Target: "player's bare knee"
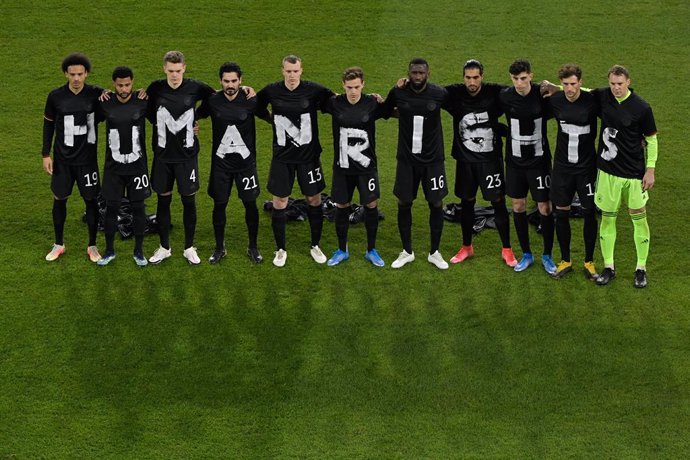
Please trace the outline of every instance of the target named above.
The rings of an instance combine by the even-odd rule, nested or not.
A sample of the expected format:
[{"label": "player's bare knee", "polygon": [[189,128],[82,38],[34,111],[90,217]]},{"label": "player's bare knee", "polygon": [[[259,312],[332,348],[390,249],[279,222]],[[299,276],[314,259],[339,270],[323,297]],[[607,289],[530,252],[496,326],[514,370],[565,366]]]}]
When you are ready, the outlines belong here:
[{"label": "player's bare knee", "polygon": [[543,215],[547,215],[551,214],[551,203],[550,201],[546,201],[544,202],[539,202],[537,203],[539,212]]},{"label": "player's bare knee", "polygon": [[272,201],[274,209],[284,209],[287,207],[288,201],[288,197],[279,197],[273,196]]},{"label": "player's bare knee", "polygon": [[366,204],[366,207],[371,209],[376,208],[378,204],[378,200],[374,200],[369,203]]},{"label": "player's bare knee", "polygon": [[513,198],[512,201],[512,207],[513,211],[518,213],[522,213],[526,211],[526,199],[522,198]]},{"label": "player's bare knee", "polygon": [[349,202],[341,204],[342,203],[336,203],[336,207],[342,209],[348,208],[349,207],[351,203]]},{"label": "player's bare knee", "polygon": [[318,195],[306,196],[305,194],[305,198],[309,206],[319,206],[321,203],[321,198],[320,194],[316,194]]}]

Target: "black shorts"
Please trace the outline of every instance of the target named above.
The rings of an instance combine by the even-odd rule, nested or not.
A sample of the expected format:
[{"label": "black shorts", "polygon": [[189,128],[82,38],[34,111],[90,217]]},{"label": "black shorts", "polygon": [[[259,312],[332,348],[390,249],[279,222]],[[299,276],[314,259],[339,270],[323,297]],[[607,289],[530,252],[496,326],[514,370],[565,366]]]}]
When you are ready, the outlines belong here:
[{"label": "black shorts", "polygon": [[108,170],[104,170],[103,178],[102,195],[107,201],[120,201],[126,193],[127,198],[131,201],[143,201],[151,195],[151,191],[149,185],[149,177],[145,168],[142,168],[142,170],[128,174],[121,174]]},{"label": "black shorts", "polygon": [[284,198],[290,196],[292,190],[295,177],[296,175],[302,194],[306,196],[314,196],[319,194],[324,190],[326,185],[320,161],[318,159],[312,162],[301,164],[289,164],[274,160],[271,163],[267,187],[268,191],[274,196]]},{"label": "black shorts", "polygon": [[355,188],[359,190],[360,202],[363,206],[380,198],[380,188],[377,170],[370,171],[360,174],[348,175],[334,168],[331,193],[331,197],[334,202],[338,204],[345,204],[352,201]]},{"label": "black shorts", "polygon": [[233,182],[236,184],[238,195],[241,201],[246,202],[256,200],[260,193],[259,181],[255,165],[242,171],[236,172],[231,171],[224,167],[221,162],[211,166],[211,172],[209,180],[208,191],[209,196],[216,202],[228,202],[231,193]]},{"label": "black shorts", "polygon": [[518,168],[506,163],[506,193],[509,197],[519,199],[526,198],[529,192],[535,202],[547,202],[550,198],[550,190],[551,178],[550,173],[551,167],[547,163],[533,168]]},{"label": "black shorts", "polygon": [[100,186],[97,162],[95,161],[87,165],[71,165],[58,160],[53,162],[53,173],[51,177],[51,189],[55,197],[62,199],[66,198],[71,195],[74,183],[76,182],[81,196],[86,200],[96,199],[100,191]]},{"label": "black shorts", "polygon": [[595,210],[594,198],[597,173],[596,169],[587,170],[579,172],[568,171],[567,169],[556,165],[553,170],[552,174],[551,193],[551,199],[554,205],[560,207],[566,207],[571,205],[575,193],[577,193],[582,207],[585,209]]},{"label": "black shorts", "polygon": [[151,185],[154,191],[159,194],[167,193],[172,191],[174,183],[177,182],[178,192],[182,195],[191,195],[195,193],[199,190],[199,182],[198,157],[195,157],[180,163],[166,163],[154,157],[151,174]]},{"label": "black shorts", "polygon": [[471,199],[476,197],[477,189],[481,188],[483,199],[489,201],[496,201],[502,198],[505,194],[505,183],[502,162],[499,160],[495,162],[472,163],[456,161],[456,171],[455,194],[458,198],[465,199]]},{"label": "black shorts", "polygon": [[440,162],[427,165],[412,164],[405,161],[398,160],[396,168],[396,176],[394,188],[394,194],[401,202],[412,202],[416,197],[420,182],[427,202],[432,203],[441,201],[448,193],[444,162]]}]

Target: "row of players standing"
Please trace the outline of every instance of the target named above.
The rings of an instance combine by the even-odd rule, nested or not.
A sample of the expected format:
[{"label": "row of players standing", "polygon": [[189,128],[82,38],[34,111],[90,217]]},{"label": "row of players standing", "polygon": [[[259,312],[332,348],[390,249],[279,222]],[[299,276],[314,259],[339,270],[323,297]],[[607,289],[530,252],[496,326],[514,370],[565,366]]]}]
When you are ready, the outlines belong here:
[{"label": "row of players standing", "polygon": [[[483,65],[474,59],[464,63],[464,83],[441,88],[428,82],[429,66],[422,58],[410,61],[407,81],[393,88],[385,99],[362,93],[364,78],[361,68],[348,68],[343,75],[344,95],[337,96],[322,85],[301,80],[301,59],[290,55],[283,60],[283,80],[267,86],[253,99],[241,91],[241,70],[235,63],[227,63],[218,71],[223,91],[216,92],[201,82],[183,78],[185,66],[183,53],[169,51],[164,58],[165,79],[153,83],[147,88],[148,102],[132,97],[132,74],[112,74],[117,96],[99,104],[100,89],[84,85],[91,64],[68,57],[62,65],[69,83],[50,94],[47,105],[44,141],[44,168],[54,173],[49,155],[52,125],[58,127],[55,145],[55,164],[69,165],[67,176],[53,174],[55,245],[46,258],[54,261],[63,251],[64,204],[75,179],[86,202],[90,257],[104,265],[114,258],[113,238],[117,209],[125,187],[135,210],[135,262],[145,265],[142,248],[143,199],[148,194],[144,140],[144,120],[147,114],[154,127],[152,185],[157,194],[161,244],[149,261],[157,264],[171,255],[169,239],[171,193],[175,181],[182,198],[185,233],[185,256],[192,265],[201,262],[193,245],[196,216],[194,195],[198,188],[198,142],[193,129],[194,119],[211,116],[213,125],[213,151],[209,193],[214,199],[213,222],[217,246],[209,261],[216,264],[226,253],[224,245],[225,211],[233,181],[244,204],[249,237],[248,256],[255,262],[262,260],[257,247],[259,180],[256,174],[254,115],[273,124],[273,155],[267,188],[273,195],[272,225],[276,243],[275,266],[284,266],[287,256],[285,240],[285,208],[296,176],[307,201],[313,260],[335,266],[350,257],[347,246],[348,207],[356,188],[364,205],[368,244],[365,258],[377,266],[385,265],[375,248],[378,220],[377,201],[380,196],[375,153],[375,119],[399,116],[399,132],[395,189],[398,205],[398,225],[404,250],[391,265],[397,269],[414,260],[411,238],[411,209],[420,184],[429,203],[430,247],[428,261],[442,270],[449,267],[438,251],[443,226],[442,201],[447,192],[440,110],[445,109],[454,116],[453,156],[457,159],[456,192],[463,204],[461,214],[463,245],[450,262],[459,263],[473,255],[472,228],[476,189],[494,206],[504,262],[519,272],[533,264],[525,207],[528,191],[538,204],[544,241],[542,262],[546,271],[558,278],[571,271],[568,209],[576,190],[585,210],[585,273],[603,285],[615,276],[612,244],[609,259],[601,232],[606,270],[596,276],[593,259],[596,230],[594,195],[597,156],[594,147],[598,114],[604,118],[599,160],[617,164],[611,174],[617,177],[637,179],[642,161],[641,193],[646,201],[646,188],[652,188],[655,155],[648,155],[646,167],[652,178],[644,174],[644,152],[634,145],[644,135],[651,146],[656,131],[650,107],[634,96],[634,110],[606,119],[604,109],[616,95],[614,88],[581,93],[579,67],[564,65],[559,76],[566,91],[543,99],[527,61],[517,60],[510,67],[512,87],[483,82]],[[334,159],[332,196],[337,204],[336,229],[339,247],[328,261],[319,247],[323,221],[320,193],[326,186],[321,167],[317,117],[319,108],[333,115]],[[108,202],[105,256],[99,260],[95,244],[95,194],[98,188],[94,123],[106,119],[108,142],[103,192]],[[519,263],[512,253],[504,191],[513,199],[514,222],[523,254]],[[554,114],[559,122],[551,196],[551,156],[546,133],[546,120]],[[557,268],[551,257],[554,229],[550,200],[556,205],[558,235],[563,259]],[[83,93],[72,71],[83,69],[84,108],[77,110],[64,100]],[[645,278],[634,283],[646,285],[645,248],[638,247],[638,269]],[[506,181],[503,175],[501,135],[506,135]],[[510,129],[504,134],[498,119],[504,112]],[[627,70],[608,73],[629,82]],[[544,88],[553,91],[554,87],[545,82]],[[195,115],[196,102],[203,103]]]}]

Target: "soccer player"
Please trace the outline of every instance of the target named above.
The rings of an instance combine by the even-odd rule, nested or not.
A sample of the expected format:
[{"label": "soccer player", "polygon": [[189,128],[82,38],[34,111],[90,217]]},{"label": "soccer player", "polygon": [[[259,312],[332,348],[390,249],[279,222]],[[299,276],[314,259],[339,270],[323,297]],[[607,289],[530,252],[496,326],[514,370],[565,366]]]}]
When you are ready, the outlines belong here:
[{"label": "soccer player", "polygon": [[597,231],[594,198],[594,191],[596,179],[596,157],[595,142],[599,104],[594,94],[581,90],[582,71],[578,65],[566,64],[559,69],[558,74],[563,91],[548,98],[558,127],[551,186],[551,200],[556,208],[556,231],[562,258],[553,277],[561,278],[572,270],[572,263],[570,255],[571,229],[569,220],[570,206],[576,192],[580,200],[584,222],[583,233],[585,248],[584,274],[587,278],[594,280],[597,276],[593,260]]},{"label": "soccer player", "polygon": [[554,274],[557,269],[552,259],[554,224],[549,196],[551,165],[551,154],[547,136],[547,120],[550,116],[549,103],[542,98],[538,84],[532,82],[533,75],[530,62],[519,59],[510,64],[509,71],[513,86],[500,91],[499,98],[509,126],[506,144],[506,194],[512,198],[515,227],[523,254],[514,270],[521,273],[534,263],[529,236],[529,227],[526,211],[526,200],[528,191],[537,203],[542,231],[543,245],[542,265],[547,273]]},{"label": "soccer player", "polygon": [[446,86],[449,96],[449,112],[453,117],[454,134],[452,156],[457,160],[456,172],[455,195],[461,199],[461,210],[462,246],[450,262],[459,263],[475,255],[472,243],[474,220],[474,211],[477,189],[481,189],[483,198],[491,203],[494,210],[496,227],[502,242],[502,258],[508,266],[514,267],[517,263],[511,247],[508,214],[505,201],[501,130],[498,118],[504,113],[499,101],[499,92],[507,86],[494,83],[484,83],[484,66],[478,60],[470,59],[463,66],[463,83]]},{"label": "soccer player", "polygon": [[126,191],[133,214],[135,245],[133,256],[135,263],[141,267],[146,266],[148,262],[143,253],[143,242],[146,223],[144,200],[150,196],[148,169],[145,142],[145,125],[148,101],[139,98],[139,92],[133,93],[133,71],[127,67],[116,67],[112,74],[115,96],[100,102],[96,115],[98,121],[105,121],[107,138],[102,194],[106,202],[105,232],[106,240],[106,252],[96,264],[105,266],[115,259],[114,240],[121,201]]},{"label": "soccer player", "polygon": [[217,264],[227,254],[225,243],[226,210],[233,183],[236,184],[238,195],[245,208],[245,218],[249,239],[247,254],[250,260],[255,263],[260,263],[263,259],[258,249],[257,241],[259,222],[259,215],[256,203],[260,190],[256,167],[256,133],[254,116],[256,112],[257,98],[249,98],[241,89],[242,71],[236,62],[226,62],[219,68],[219,76],[222,90],[217,92],[204,101],[197,112],[197,118],[211,117],[212,123],[213,139],[211,169],[208,192],[214,201],[213,216],[213,225],[216,244],[214,252],[209,258],[209,264]]},{"label": "soccer player", "polygon": [[[55,238],[55,242],[51,250],[45,257],[47,261],[54,261],[65,251],[64,240],[64,226],[66,218],[66,205],[75,181],[86,206],[86,219],[88,231],[87,255],[92,262],[97,262],[101,257],[96,246],[98,209],[96,199],[100,190],[97,160],[97,133],[95,117],[95,111],[102,89],[85,83],[91,69],[91,62],[84,54],[72,53],[62,60],[62,70],[67,80],[66,84],[50,92],[45,106],[42,151],[44,171],[51,176],[51,187],[54,197],[52,213]],[[51,145],[55,134],[52,159],[50,155]]]},{"label": "soccer player", "polygon": [[377,206],[380,193],[375,146],[375,121],[384,115],[383,105],[374,96],[362,93],[365,84],[363,70],[358,67],[349,67],[343,72],[342,81],[345,94],[331,97],[325,105],[324,110],[332,115],[334,149],[333,182],[331,193],[332,198],[336,204],[335,224],[338,241],[338,248],[327,262],[327,266],[335,266],[349,258],[347,239],[349,223],[350,205],[355,188],[359,190],[360,200],[365,207],[365,224],[367,235],[367,250],[364,257],[375,266],[382,267],[386,264],[375,249],[378,224],[378,210]]},{"label": "soccer player", "polygon": [[421,183],[430,211],[429,217],[430,235],[430,249],[427,261],[440,269],[447,269],[448,265],[438,250],[443,228],[443,198],[448,194],[445,174],[443,137],[440,112],[441,108],[447,108],[448,100],[448,92],[443,88],[428,82],[429,70],[429,63],[421,58],[413,58],[408,65],[408,75],[409,83],[403,87],[396,86],[390,90],[385,102],[388,117],[396,107],[399,115],[399,125],[396,176],[394,193],[398,199],[398,223],[403,249],[396,260],[391,264],[391,268],[400,268],[415,260],[412,244],[412,205]]},{"label": "soccer player", "polygon": [[190,264],[195,265],[200,263],[196,248],[193,246],[197,215],[195,195],[199,188],[198,156],[199,148],[198,138],[193,131],[196,103],[205,99],[215,92],[210,86],[196,80],[184,78],[186,67],[184,55],[178,51],[169,51],[164,56],[164,71],[167,79],[152,82],[146,91],[149,97],[148,116],[152,124],[152,141],[154,154],[151,186],[158,196],[157,213],[159,228],[160,245],[148,261],[156,265],[172,255],[169,238],[171,218],[170,211],[173,186],[176,181],[183,206],[183,221],[185,237],[185,248],[183,254]]},{"label": "soccer player", "polygon": [[620,65],[614,65],[608,72],[608,88],[593,90],[593,94],[597,97],[601,106],[601,129],[598,150],[597,165],[599,170],[595,200],[597,205],[602,211],[602,219],[600,227],[600,241],[604,262],[604,268],[596,281],[598,285],[605,285],[615,278],[614,253],[616,234],[616,218],[622,199],[626,200],[633,225],[637,259],[637,264],[634,276],[634,287],[643,288],[647,286],[646,260],[648,255],[650,235],[645,206],[648,199],[648,191],[653,188],[655,181],[655,166],[657,158],[657,130],[652,110],[649,104],[630,89],[630,76],[628,70]]},{"label": "soccer player", "polygon": [[[267,188],[273,196],[272,226],[276,244],[276,250],[273,264],[278,267],[284,267],[287,257],[285,231],[288,199],[293,187],[295,175],[308,204],[308,217],[311,234],[311,256],[318,263],[324,263],[328,260],[319,247],[323,224],[323,215],[320,192],[326,187],[320,160],[322,149],[319,139],[317,112],[334,93],[320,84],[300,79],[303,72],[301,59],[293,54],[284,58],[282,62],[283,80],[268,85],[259,92],[257,111],[259,117],[272,123],[273,131],[273,157],[271,163]],[[271,105],[272,115],[268,112],[267,105]]]}]

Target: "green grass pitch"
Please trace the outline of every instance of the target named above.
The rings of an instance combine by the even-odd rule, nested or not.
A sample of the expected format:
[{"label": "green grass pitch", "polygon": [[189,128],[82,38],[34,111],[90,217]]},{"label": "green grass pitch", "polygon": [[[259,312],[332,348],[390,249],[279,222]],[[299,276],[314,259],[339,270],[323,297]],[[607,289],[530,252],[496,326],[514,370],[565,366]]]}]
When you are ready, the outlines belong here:
[{"label": "green grass pitch", "polygon": [[[685,191],[690,190],[687,139],[690,11],[685,1],[575,2],[349,1],[240,1],[80,2],[10,0],[1,2],[0,58],[5,70],[0,90],[0,249],[0,458],[269,458],[687,458],[690,453],[690,325]],[[280,78],[280,59],[291,52],[303,57],[304,77],[338,90],[341,70],[359,64],[366,72],[366,91],[386,94],[415,55],[430,61],[431,81],[446,85],[460,80],[462,63],[473,56],[485,64],[487,81],[509,82],[507,67],[518,56],[532,60],[536,79],[555,79],[558,65],[575,61],[583,67],[585,86],[604,86],[608,67],[617,62],[630,68],[634,89],[653,106],[659,132],[658,178],[648,206],[652,236],[647,290],[631,287],[635,260],[631,221],[621,212],[616,257],[619,278],[603,289],[586,282],[579,272],[561,281],[551,280],[538,265],[518,275],[501,264],[497,232],[485,231],[475,239],[476,258],[441,273],[422,258],[401,270],[375,269],[363,259],[366,239],[363,226],[350,228],[351,260],[333,269],[315,265],[308,254],[308,224],[288,224],[288,264],[283,270],[271,266],[273,243],[269,217],[262,211],[259,243],[267,262],[253,267],[244,255],[246,240],[242,207],[234,196],[228,209],[227,258],[218,266],[189,267],[182,257],[181,203],[173,199],[172,258],[160,266],[137,269],[129,257],[132,241],[116,241],[120,258],[104,269],[88,263],[85,253],[86,230],[80,220],[83,204],[76,196],[68,202],[65,255],[52,265],[42,259],[52,243],[51,200],[48,177],[41,170],[42,113],[48,92],[64,82],[59,66],[64,55],[79,50],[91,57],[94,67],[88,82],[108,87],[112,67],[131,65],[138,88],[162,76],[162,55],[173,48],[186,53],[189,76],[218,87],[217,68],[225,60],[237,60],[245,70],[244,83],[258,89]],[[397,122],[380,121],[378,136],[383,213],[377,247],[389,266],[400,250],[393,185]],[[200,137],[202,145],[197,244],[202,260],[212,253],[211,201],[205,193],[210,155],[210,123],[204,120]],[[422,256],[428,249],[427,207],[420,199],[413,209],[415,251]],[[270,128],[258,121],[260,185],[265,186],[270,156]],[[446,224],[440,250],[447,259],[460,247],[460,226]],[[320,117],[327,180],[332,157],[329,119]],[[573,223],[573,260],[578,268],[582,263],[581,222]],[[333,225],[325,224],[322,248],[329,253],[337,245]],[[447,155],[452,135],[449,115],[444,122]],[[158,246],[156,236],[145,240],[147,255]],[[450,157],[446,167],[453,184],[454,164]]]}]

